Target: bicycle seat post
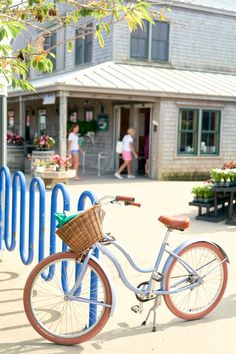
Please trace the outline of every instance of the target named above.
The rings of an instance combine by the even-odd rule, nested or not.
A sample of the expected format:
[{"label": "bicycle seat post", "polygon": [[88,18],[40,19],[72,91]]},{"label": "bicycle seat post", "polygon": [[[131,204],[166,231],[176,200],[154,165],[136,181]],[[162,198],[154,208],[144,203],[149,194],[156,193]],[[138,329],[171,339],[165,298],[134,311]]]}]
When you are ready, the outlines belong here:
[{"label": "bicycle seat post", "polygon": [[171,232],[173,232],[173,228],[172,228],[168,226],[167,225],[167,229],[164,237],[163,243],[166,244],[168,243],[168,240]]}]

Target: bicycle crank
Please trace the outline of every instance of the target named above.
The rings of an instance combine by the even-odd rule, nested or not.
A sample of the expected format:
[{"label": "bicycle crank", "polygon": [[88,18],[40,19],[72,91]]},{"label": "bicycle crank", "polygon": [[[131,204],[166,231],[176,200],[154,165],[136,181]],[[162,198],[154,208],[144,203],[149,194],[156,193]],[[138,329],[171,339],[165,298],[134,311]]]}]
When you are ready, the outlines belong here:
[{"label": "bicycle crank", "polygon": [[[156,296],[152,293],[150,294],[135,294],[136,298],[141,302],[146,302],[154,299],[155,297]],[[149,285],[149,282],[144,282],[140,283],[137,287],[139,289],[145,292],[146,292],[147,289]]]}]

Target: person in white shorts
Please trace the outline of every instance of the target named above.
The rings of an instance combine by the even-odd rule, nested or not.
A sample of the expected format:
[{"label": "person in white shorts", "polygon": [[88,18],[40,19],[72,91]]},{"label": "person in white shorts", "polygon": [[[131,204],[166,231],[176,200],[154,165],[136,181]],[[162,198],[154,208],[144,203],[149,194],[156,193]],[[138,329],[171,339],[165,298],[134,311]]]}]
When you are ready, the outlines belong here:
[{"label": "person in white shorts", "polygon": [[75,123],[74,123],[71,128],[70,135],[69,133],[68,140],[68,154],[71,155],[72,163],[72,168],[76,170],[76,175],[74,178],[74,180],[80,180],[80,178],[78,174],[79,164],[79,152],[80,150],[83,154],[84,153],[79,144],[78,139],[79,125]]},{"label": "person in white shorts", "polygon": [[135,150],[133,144],[133,138],[135,135],[135,129],[134,129],[130,127],[127,132],[127,135],[124,136],[122,141],[123,145],[122,157],[124,161],[118,170],[115,174],[115,177],[119,179],[123,179],[122,175],[121,177],[121,173],[127,166],[128,174],[127,178],[135,178],[135,176],[131,174],[132,159],[132,155],[136,158],[134,159],[138,159],[138,155]]}]

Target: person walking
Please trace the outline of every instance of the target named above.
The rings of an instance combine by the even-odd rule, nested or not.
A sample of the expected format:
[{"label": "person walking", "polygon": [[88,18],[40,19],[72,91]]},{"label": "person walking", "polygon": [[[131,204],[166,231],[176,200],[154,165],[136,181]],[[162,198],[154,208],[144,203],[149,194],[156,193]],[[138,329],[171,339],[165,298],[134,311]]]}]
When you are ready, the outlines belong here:
[{"label": "person walking", "polygon": [[76,176],[72,179],[76,180],[80,180],[80,178],[78,174],[79,166],[79,151],[84,154],[84,152],[81,148],[79,144],[78,131],[79,133],[79,125],[75,123],[73,123],[68,138],[68,154],[71,155],[72,163],[72,169],[75,169],[76,171]]},{"label": "person walking", "polygon": [[121,173],[127,166],[128,174],[127,178],[135,178],[135,176],[131,174],[132,158],[132,154],[134,155],[135,159],[138,159],[138,155],[135,150],[133,144],[133,136],[134,138],[136,132],[135,129],[130,127],[127,132],[127,135],[124,136],[122,141],[123,145],[122,158],[124,161],[118,170],[115,174],[115,177],[119,179],[123,179],[122,175],[121,177]]}]

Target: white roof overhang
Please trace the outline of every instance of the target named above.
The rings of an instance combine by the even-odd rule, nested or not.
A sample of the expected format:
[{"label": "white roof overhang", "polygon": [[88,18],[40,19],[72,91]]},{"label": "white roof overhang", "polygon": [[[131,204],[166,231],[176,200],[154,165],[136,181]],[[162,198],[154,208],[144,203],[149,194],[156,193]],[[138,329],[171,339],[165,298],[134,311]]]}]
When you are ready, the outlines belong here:
[{"label": "white roof overhang", "polygon": [[73,97],[85,97],[89,96],[116,99],[120,97],[130,100],[141,98],[147,101],[153,101],[161,97],[170,98],[188,98],[214,100],[229,101],[235,101],[236,97],[236,75],[225,73],[204,72],[185,70],[166,68],[154,66],[106,62],[106,63],[71,72],[54,75],[31,81],[37,91],[35,93],[9,89],[8,93],[9,97],[24,96],[59,91],[68,92],[68,96]]}]

